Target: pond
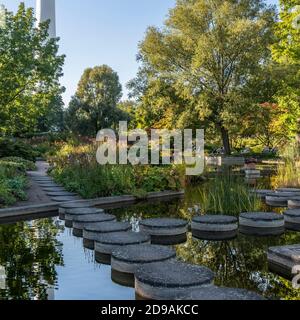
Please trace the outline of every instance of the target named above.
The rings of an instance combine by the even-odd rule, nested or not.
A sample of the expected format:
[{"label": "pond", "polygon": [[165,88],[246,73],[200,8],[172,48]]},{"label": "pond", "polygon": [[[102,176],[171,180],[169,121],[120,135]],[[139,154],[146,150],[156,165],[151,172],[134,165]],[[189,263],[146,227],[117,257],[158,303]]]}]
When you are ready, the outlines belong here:
[{"label": "pond", "polygon": [[[29,299],[104,300],[130,300],[135,299],[134,289],[123,287],[111,281],[111,267],[95,263],[93,251],[83,248],[82,239],[74,237],[70,229],[64,227],[64,223],[55,217],[17,223],[0,225],[0,299]],[[225,286],[243,288],[258,292],[268,298],[277,299],[300,299],[300,290],[293,289],[290,281],[269,272],[267,263],[266,252],[268,247],[300,243],[300,233],[288,232],[279,237],[262,237],[258,238],[240,235],[235,240],[218,242],[195,240],[189,234],[188,241],[184,244],[176,246],[178,258],[191,263],[208,266],[216,273],[215,284]],[[192,188],[187,190],[186,198],[165,202],[142,203],[119,209],[112,209],[106,211],[116,214],[119,220],[132,222],[134,229],[141,218],[170,216],[191,219],[188,208],[197,204],[197,189]]]}]

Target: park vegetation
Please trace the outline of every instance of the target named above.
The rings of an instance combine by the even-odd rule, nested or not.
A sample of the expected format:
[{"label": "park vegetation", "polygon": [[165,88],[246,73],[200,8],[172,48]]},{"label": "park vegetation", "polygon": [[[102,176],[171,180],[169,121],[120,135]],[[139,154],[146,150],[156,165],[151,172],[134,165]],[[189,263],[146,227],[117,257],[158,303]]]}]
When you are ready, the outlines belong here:
[{"label": "park vegetation", "polygon": [[[247,155],[257,155],[267,148],[274,151],[271,155],[283,156],[284,148],[294,145],[299,151],[300,133],[300,8],[296,0],[280,0],[279,11],[262,0],[177,0],[175,6],[171,8],[161,28],[150,26],[139,43],[137,58],[140,66],[136,77],[128,83],[129,100],[122,101],[122,88],[117,72],[107,65],[92,66],[84,71],[69,105],[63,108],[62,95],[64,88],[59,84],[65,57],[58,54],[59,39],[50,39],[47,32],[48,21],[36,28],[33,10],[21,3],[16,14],[5,10],[4,22],[0,27],[0,158],[17,157],[33,162],[37,156],[49,157],[55,165],[52,175],[69,189],[87,197],[127,193],[141,193],[169,189],[177,189],[183,185],[180,170],[172,166],[148,166],[134,168],[130,166],[97,166],[94,151],[94,142],[97,132],[104,128],[117,129],[120,120],[129,120],[129,128],[164,129],[204,128],[207,153],[221,148],[225,155],[239,155],[247,146]],[[279,171],[282,179],[277,181],[278,185],[299,185],[299,178],[290,179],[294,175],[299,176],[298,166],[293,166],[299,159],[299,152],[295,152],[292,159],[283,157],[286,163]],[[82,146],[89,148],[86,155],[80,154]],[[61,151],[70,145],[69,153],[65,155]],[[73,144],[74,139],[85,143]]]}]

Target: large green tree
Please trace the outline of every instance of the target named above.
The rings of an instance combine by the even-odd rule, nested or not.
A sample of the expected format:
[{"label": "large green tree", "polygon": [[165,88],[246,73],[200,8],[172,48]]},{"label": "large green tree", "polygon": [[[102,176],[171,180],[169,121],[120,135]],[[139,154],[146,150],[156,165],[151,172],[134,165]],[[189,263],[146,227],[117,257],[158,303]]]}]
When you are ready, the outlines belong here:
[{"label": "large green tree", "polygon": [[[229,129],[237,122],[241,123],[241,119],[247,112],[247,108],[255,101],[256,97],[249,98],[245,91],[253,77],[264,72],[264,65],[270,58],[269,46],[273,40],[273,28],[276,17],[275,8],[266,6],[263,0],[177,0],[176,6],[171,10],[163,28],[149,27],[145,39],[140,44],[140,51],[139,56],[143,64],[141,73],[144,77],[137,87],[144,87],[144,93],[142,97],[149,93],[149,88],[153,87],[153,82],[160,78],[172,89],[181,100],[175,113],[180,113],[180,120],[197,118],[201,121],[214,125],[220,132],[226,154],[230,153]],[[131,85],[137,84],[135,80]],[[182,108],[185,104],[186,108]]]},{"label": "large green tree", "polygon": [[117,107],[122,95],[122,88],[117,73],[113,71],[108,65],[103,65],[92,68],[89,68],[85,70],[79,82],[76,94],[71,100],[68,110],[66,112],[66,122],[69,128],[74,132],[87,135],[95,135],[100,129],[105,128],[112,127],[116,124],[118,120],[122,118],[123,112]]},{"label": "large green tree", "polygon": [[276,26],[276,32],[277,40],[272,49],[274,59],[284,71],[284,75],[281,79],[281,87],[277,95],[277,100],[281,110],[282,116],[282,120],[286,125],[287,132],[292,139],[297,132],[300,144],[300,130],[299,126],[300,122],[300,5],[299,0],[280,0],[280,20]]},{"label": "large green tree", "polygon": [[[48,22],[43,23],[36,29],[35,24],[34,12],[32,8],[26,9],[22,2],[16,14],[6,11],[2,16],[2,22],[0,26],[0,135],[14,135],[18,136],[26,133],[38,131],[39,129],[38,123],[42,118],[51,119],[50,114],[53,108],[57,114],[57,109],[62,110],[62,102],[60,97],[63,90],[59,83],[59,79],[62,74],[62,68],[64,61],[64,56],[58,55],[58,39],[49,39],[48,34]],[[43,129],[49,130],[54,125],[51,121],[45,129],[45,123]]]}]

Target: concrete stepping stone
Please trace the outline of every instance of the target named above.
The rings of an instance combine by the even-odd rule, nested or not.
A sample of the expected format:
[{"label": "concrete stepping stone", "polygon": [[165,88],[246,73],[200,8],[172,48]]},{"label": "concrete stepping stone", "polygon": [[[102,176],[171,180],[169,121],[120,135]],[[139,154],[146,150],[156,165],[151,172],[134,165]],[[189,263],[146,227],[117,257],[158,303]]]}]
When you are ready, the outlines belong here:
[{"label": "concrete stepping stone", "polygon": [[83,200],[84,201],[80,201],[68,202],[59,204],[59,214],[63,214],[68,209],[86,208],[88,208],[93,207],[91,203]]},{"label": "concrete stepping stone", "polygon": [[236,237],[238,233],[238,220],[236,217],[223,215],[205,215],[203,216],[197,216],[193,218],[191,227],[192,231],[192,235],[196,238],[206,240],[223,240],[232,239]]},{"label": "concrete stepping stone", "polygon": [[53,183],[53,184],[42,185],[38,184],[38,185],[43,191],[46,187],[47,189],[50,188],[57,188],[55,189],[60,188],[62,188],[62,186],[58,185]]},{"label": "concrete stepping stone", "polygon": [[285,226],[287,229],[295,231],[300,231],[300,209],[291,209],[284,212]]},{"label": "concrete stepping stone", "polygon": [[42,178],[44,177],[31,177],[31,179],[37,182],[45,182],[43,183],[50,182],[54,182],[54,180],[52,178],[48,177]]},{"label": "concrete stepping stone", "polygon": [[88,224],[94,223],[109,222],[116,222],[117,220],[116,216],[109,214],[100,213],[96,214],[91,214],[74,216],[73,221],[73,235],[77,237],[83,237],[83,231],[84,227]]},{"label": "concrete stepping stone", "polygon": [[266,195],[266,204],[276,207],[287,207],[288,205],[288,200],[294,198],[295,196],[295,194],[290,192],[273,192]]},{"label": "concrete stepping stone", "polygon": [[77,194],[75,193],[73,193],[65,191],[49,191],[45,193],[49,196],[63,196],[61,197],[66,196],[77,196]]},{"label": "concrete stepping stone", "polygon": [[66,191],[63,187],[57,186],[59,187],[49,187],[43,188],[41,189],[45,192],[66,192]]},{"label": "concrete stepping stone", "polygon": [[264,189],[258,189],[256,190],[251,190],[251,193],[253,193],[257,195],[257,196],[263,200],[265,200],[267,194],[274,192],[272,191],[274,190]]},{"label": "concrete stepping stone", "polygon": [[184,296],[179,297],[177,300],[190,300],[207,301],[211,300],[218,301],[226,301],[230,300],[235,301],[240,301],[245,300],[247,301],[266,300],[264,297],[254,292],[248,291],[243,289],[231,288],[212,286],[204,288],[190,291]]},{"label": "concrete stepping stone", "polygon": [[131,231],[132,227],[130,223],[128,222],[104,222],[100,223],[94,223],[85,225],[85,226],[83,230],[83,243],[85,248],[92,250],[94,250],[95,246],[95,241],[97,241],[100,235],[103,234],[107,233],[124,232]]},{"label": "concrete stepping stone", "polygon": [[288,199],[284,197],[272,196],[266,196],[265,198],[266,204],[272,207],[287,207]]},{"label": "concrete stepping stone", "polygon": [[295,197],[293,198],[288,200],[288,208],[293,209],[295,209],[300,208],[300,197]]},{"label": "concrete stepping stone", "polygon": [[139,226],[141,231],[151,236],[151,243],[155,244],[166,245],[173,245],[183,243],[187,241],[188,222],[184,220],[180,219],[164,218],[155,218],[151,219],[147,219],[140,221]]},{"label": "concrete stepping stone", "polygon": [[188,264],[174,260],[155,263],[140,266],[135,273],[135,288],[137,299],[162,300],[176,300],[176,298],[194,289],[200,289],[212,285],[214,278],[214,273],[208,268],[201,266]]},{"label": "concrete stepping stone", "polygon": [[249,235],[261,236],[280,235],[285,232],[284,216],[279,214],[266,212],[250,212],[248,213],[243,213],[240,215],[239,222],[240,228],[239,226],[239,231],[244,234]]},{"label": "concrete stepping stone", "polygon": [[129,232],[123,232],[109,233],[103,234],[99,237],[95,243],[95,259],[98,263],[109,264],[111,263],[111,255],[114,250],[119,247],[122,247],[130,245],[149,244],[151,240],[150,236],[144,233],[140,232],[136,233],[131,231]]},{"label": "concrete stepping stone", "polygon": [[286,192],[299,193],[300,195],[300,188],[277,188],[279,189],[275,189],[279,192]]},{"label": "concrete stepping stone", "polygon": [[55,202],[66,202],[80,200],[80,197],[76,196],[55,196],[51,197],[51,200]]},{"label": "concrete stepping stone", "polygon": [[75,217],[87,215],[95,215],[102,214],[105,212],[101,209],[98,209],[94,207],[85,207],[79,208],[81,207],[78,207],[70,209],[65,209],[64,215],[65,225],[66,227],[71,228],[73,227],[73,221]]},{"label": "concrete stepping stone", "polygon": [[273,247],[269,248],[267,254],[269,269],[275,273],[280,275],[288,279],[294,278],[295,274],[293,274],[293,268],[300,265],[300,244],[296,244],[294,245],[283,246]]},{"label": "concrete stepping stone", "polygon": [[133,245],[124,247],[117,249],[112,252],[111,262],[112,272],[112,280],[117,283],[129,287],[134,287],[134,275],[137,269],[141,266],[145,264],[167,261],[176,257],[176,251],[170,247],[155,245],[151,245],[147,244],[145,245]]}]

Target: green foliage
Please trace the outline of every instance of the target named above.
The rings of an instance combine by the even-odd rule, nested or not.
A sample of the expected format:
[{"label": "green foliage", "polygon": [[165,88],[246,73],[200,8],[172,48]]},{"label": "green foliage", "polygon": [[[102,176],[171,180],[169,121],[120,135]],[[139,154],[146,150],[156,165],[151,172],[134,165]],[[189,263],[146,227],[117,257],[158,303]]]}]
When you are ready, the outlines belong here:
[{"label": "green foliage", "polygon": [[97,67],[86,69],[81,77],[76,94],[72,99],[66,112],[65,117],[66,123],[69,129],[78,134],[85,135],[95,136],[98,131],[103,128],[107,128],[115,126],[118,121],[122,118],[126,121],[127,117],[117,106],[122,94],[122,88],[117,73],[113,71],[110,67],[103,65]]},{"label": "green foliage", "polygon": [[281,68],[284,72],[280,80],[281,86],[276,95],[276,99],[281,111],[281,115],[280,119],[282,131],[286,132],[290,140],[294,139],[296,134],[300,131],[299,127],[300,111],[300,8],[298,0],[280,0],[280,20],[277,24],[275,29],[277,40],[272,47],[273,58],[278,64],[278,68]]},{"label": "green foliage", "polygon": [[[60,96],[63,90],[58,82],[62,74],[62,68],[64,61],[64,56],[58,56],[58,39],[49,39],[48,34],[48,22],[42,23],[39,28],[35,27],[35,19],[33,9],[26,9],[24,3],[21,3],[16,14],[6,11],[5,18],[5,25],[0,28],[0,129],[1,135],[9,135],[20,136],[26,133],[41,130],[49,130],[53,125],[49,119],[51,118],[50,113],[57,115],[58,111],[62,111],[62,102]],[[43,128],[40,126],[43,121]]]},{"label": "green foliage", "polygon": [[36,166],[34,162],[27,160],[24,159],[19,157],[7,157],[3,158],[0,158],[0,162],[4,161],[9,162],[11,162],[24,165],[25,169],[29,171],[33,171],[36,170]]},{"label": "green foliage", "polygon": [[154,166],[109,165],[102,166],[97,163],[95,157],[95,150],[93,146],[89,145],[84,145],[75,147],[71,145],[64,145],[51,160],[53,167],[50,173],[56,181],[60,183],[68,190],[78,193],[85,198],[91,198],[127,194],[132,194],[137,196],[143,198],[147,192],[169,190],[178,190],[182,188],[183,184],[183,174],[181,169],[173,166],[158,167]]},{"label": "green foliage", "polygon": [[27,197],[25,191],[28,185],[28,181],[25,175],[27,162],[28,161],[16,158],[17,162],[11,162],[12,159],[8,159],[4,161],[0,159],[0,207],[14,204],[17,200],[26,200]]},{"label": "green foliage", "polygon": [[9,157],[20,157],[27,160],[31,161],[35,161],[36,154],[33,148],[30,144],[20,141],[22,140],[8,139],[0,138],[0,158]]},{"label": "green foliage", "polygon": [[199,202],[201,205],[201,212],[204,214],[219,214],[232,215],[236,216],[243,212],[251,212],[261,210],[261,200],[257,196],[250,192],[249,187],[240,179],[236,177],[224,174],[224,175],[219,176],[199,188]]},{"label": "green foliage", "polygon": [[248,88],[253,77],[263,74],[265,66],[262,61],[266,62],[270,60],[270,54],[269,45],[274,42],[272,29],[275,19],[274,8],[266,7],[263,0],[231,1],[215,0],[211,1],[199,0],[178,0],[175,8],[170,10],[169,16],[163,29],[149,27],[145,39],[141,42],[139,58],[142,63],[142,68],[136,81],[131,82],[131,86],[140,98],[142,107],[147,108],[145,114],[156,121],[163,114],[164,121],[163,125],[167,123],[175,124],[180,127],[193,125],[197,119],[199,123],[213,124],[216,129],[220,132],[226,153],[230,153],[229,132],[234,125],[240,126],[240,119],[248,113],[250,105],[258,101],[256,96],[247,96]]}]

